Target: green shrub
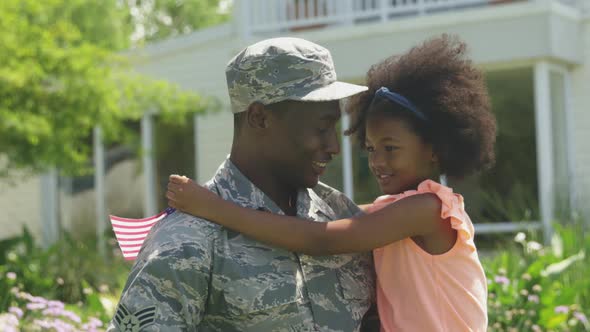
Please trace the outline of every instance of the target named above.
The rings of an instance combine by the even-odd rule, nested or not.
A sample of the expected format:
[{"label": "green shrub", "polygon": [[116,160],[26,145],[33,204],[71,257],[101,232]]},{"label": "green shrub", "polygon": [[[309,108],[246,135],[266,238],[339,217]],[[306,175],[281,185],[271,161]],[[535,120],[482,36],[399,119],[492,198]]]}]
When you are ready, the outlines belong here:
[{"label": "green shrub", "polygon": [[590,331],[590,326],[586,317],[590,306],[590,267],[586,253],[590,246],[590,238],[583,227],[574,225],[566,227],[556,225],[556,232],[550,246],[543,246],[539,242],[527,240],[525,233],[516,234],[514,245],[497,252],[494,257],[483,261],[489,283],[488,296],[489,331]]},{"label": "green shrub", "polygon": [[27,310],[31,298],[40,299],[49,299],[57,303],[63,303],[68,310],[75,312],[83,318],[96,317],[103,321],[109,320],[130,267],[121,257],[115,242],[111,238],[106,256],[100,255],[96,249],[96,240],[92,238],[75,239],[66,233],[62,234],[60,241],[51,247],[44,249],[38,246],[28,231],[24,230],[21,236],[0,242],[0,313],[8,311],[10,307],[23,309],[26,318],[40,319],[39,314],[49,307]]},{"label": "green shrub", "polygon": [[[75,239],[65,233],[58,244],[44,250],[35,244],[30,234],[25,230],[21,236],[0,242],[0,330],[4,331],[57,329],[62,325],[72,329],[93,330],[109,321],[131,266],[120,257],[120,251],[112,238],[105,258],[96,251],[96,240],[92,238]],[[544,246],[522,233],[517,234],[514,242],[495,251],[491,257],[482,259],[488,280],[488,295],[489,331],[590,331],[590,327],[587,318],[590,306],[590,259],[586,253],[590,250],[590,238],[586,229],[578,223],[565,226],[556,225],[556,233],[550,246]]]}]

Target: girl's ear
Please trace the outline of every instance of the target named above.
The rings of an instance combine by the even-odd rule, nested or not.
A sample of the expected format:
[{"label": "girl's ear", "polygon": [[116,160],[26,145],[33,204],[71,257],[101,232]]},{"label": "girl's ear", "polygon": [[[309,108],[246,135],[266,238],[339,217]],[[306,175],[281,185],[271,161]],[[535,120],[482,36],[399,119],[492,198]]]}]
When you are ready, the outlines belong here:
[{"label": "girl's ear", "polygon": [[431,161],[434,163],[438,164],[439,160],[437,155],[433,152],[431,154]]},{"label": "girl's ear", "polygon": [[439,159],[435,151],[435,148],[433,144],[428,143],[425,148],[426,148],[424,152],[425,152],[425,156],[427,159],[429,154],[430,155],[429,158],[430,158],[430,162],[434,164],[438,164],[439,160]]},{"label": "girl's ear", "polygon": [[432,147],[431,146],[430,155],[430,161],[433,166],[438,169],[440,165],[439,166],[439,161],[440,161],[438,156],[435,152],[434,148]]}]

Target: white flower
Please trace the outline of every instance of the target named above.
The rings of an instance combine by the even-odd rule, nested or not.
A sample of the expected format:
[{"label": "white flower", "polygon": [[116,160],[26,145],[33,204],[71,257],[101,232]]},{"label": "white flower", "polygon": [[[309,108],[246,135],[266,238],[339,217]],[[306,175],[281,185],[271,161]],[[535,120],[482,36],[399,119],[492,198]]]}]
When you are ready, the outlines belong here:
[{"label": "white flower", "polygon": [[3,313],[1,314],[0,315],[0,326],[2,329],[2,331],[17,331],[16,329],[19,325],[19,319],[14,314],[8,313]]},{"label": "white flower", "polygon": [[8,253],[7,258],[10,261],[16,261],[18,257],[18,256],[14,251],[13,253],[12,251]]},{"label": "white flower", "polygon": [[515,242],[520,243],[524,243],[526,239],[526,234],[522,232],[518,232],[515,237],[514,240]]},{"label": "white flower", "polygon": [[543,247],[540,243],[533,241],[527,243],[527,250],[530,252],[535,252],[541,250]]}]

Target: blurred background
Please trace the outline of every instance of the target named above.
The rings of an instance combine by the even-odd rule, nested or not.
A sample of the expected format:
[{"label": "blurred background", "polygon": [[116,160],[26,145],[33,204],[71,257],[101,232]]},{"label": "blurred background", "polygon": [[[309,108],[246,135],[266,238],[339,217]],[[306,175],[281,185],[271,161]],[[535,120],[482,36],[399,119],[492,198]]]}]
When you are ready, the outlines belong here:
[{"label": "blurred background", "polygon": [[[340,80],[362,84],[369,66],[391,55],[401,53],[431,37],[445,33],[456,34],[469,45],[470,57],[485,73],[499,129],[496,148],[497,162],[493,169],[467,179],[446,179],[449,185],[466,198],[466,208],[476,225],[477,241],[490,280],[490,331],[589,331],[587,317],[590,307],[590,265],[584,251],[589,247],[590,201],[590,16],[590,0],[96,0],[3,0],[0,4],[0,309],[0,330],[100,330],[110,318],[131,265],[122,260],[107,219],[109,214],[132,218],[153,215],[167,207],[164,195],[168,174],[179,173],[206,183],[230,151],[233,124],[223,71],[227,62],[245,46],[266,38],[281,36],[303,37],[331,50]],[[367,155],[343,134],[341,154],[331,164],[322,181],[346,193],[359,204],[368,203],[381,194],[367,166]],[[346,116],[340,126],[347,129]],[[51,305],[62,309],[50,312]]]}]

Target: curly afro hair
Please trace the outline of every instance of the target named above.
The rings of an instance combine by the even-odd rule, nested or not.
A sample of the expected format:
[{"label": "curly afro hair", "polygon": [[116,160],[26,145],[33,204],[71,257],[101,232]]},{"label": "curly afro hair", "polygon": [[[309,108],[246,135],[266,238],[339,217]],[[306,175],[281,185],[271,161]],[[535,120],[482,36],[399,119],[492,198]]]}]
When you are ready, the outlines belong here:
[{"label": "curly afro hair", "polygon": [[[496,135],[496,123],[491,107],[482,72],[475,68],[472,62],[466,58],[466,45],[454,36],[444,35],[431,39],[400,56],[392,56],[372,66],[367,73],[366,82],[369,90],[351,98],[347,108],[353,117],[353,123],[347,134],[355,134],[362,146],[365,141],[367,116],[384,107],[370,107],[376,90],[383,87],[404,96],[415,104],[429,119],[426,123],[412,116],[408,116],[408,112],[387,112],[392,115],[404,118],[422,139],[433,146],[434,151],[438,158],[441,173],[453,177],[463,177],[489,167],[494,163],[494,146]],[[401,107],[389,102],[389,109]]]}]

